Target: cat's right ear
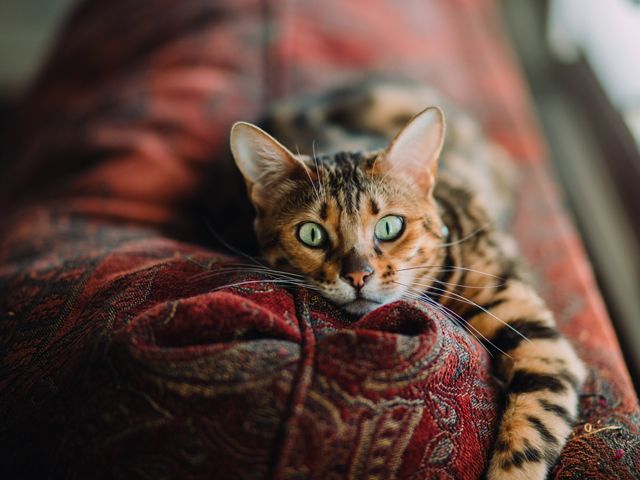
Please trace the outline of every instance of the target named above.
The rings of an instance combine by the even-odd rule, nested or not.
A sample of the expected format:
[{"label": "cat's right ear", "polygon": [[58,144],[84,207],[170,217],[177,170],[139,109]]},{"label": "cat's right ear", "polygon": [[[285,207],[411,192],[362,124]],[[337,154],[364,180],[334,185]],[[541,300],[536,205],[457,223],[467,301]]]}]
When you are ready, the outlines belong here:
[{"label": "cat's right ear", "polygon": [[434,186],[439,157],[444,143],[446,124],[444,114],[438,107],[429,107],[416,115],[405,125],[388,146],[381,160],[376,162],[377,167],[383,170],[391,171],[395,174],[412,179],[424,192],[430,192]]},{"label": "cat's right ear", "polygon": [[268,200],[270,191],[287,180],[295,176],[298,171],[303,173],[306,169],[303,163],[294,156],[290,151],[271,136],[257,126],[244,122],[237,122],[232,127],[230,137],[231,150],[235,161],[246,182],[252,201],[259,205]]}]

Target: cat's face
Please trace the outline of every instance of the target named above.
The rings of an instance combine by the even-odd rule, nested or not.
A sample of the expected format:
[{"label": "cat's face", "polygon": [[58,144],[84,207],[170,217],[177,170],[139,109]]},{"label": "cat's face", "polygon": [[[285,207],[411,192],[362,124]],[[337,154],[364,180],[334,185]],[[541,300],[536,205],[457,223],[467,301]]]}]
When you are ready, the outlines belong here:
[{"label": "cat's face", "polygon": [[249,194],[257,212],[255,228],[265,259],[275,268],[299,274],[325,297],[352,314],[364,314],[382,305],[424,290],[428,281],[423,280],[429,266],[441,265],[443,253],[442,225],[432,193],[435,171],[444,135],[444,118],[438,109],[430,108],[413,118],[384,151],[364,153],[340,153],[315,159],[293,154],[267,134],[256,127],[245,123],[236,124],[232,132],[231,144],[235,159],[247,183]]}]

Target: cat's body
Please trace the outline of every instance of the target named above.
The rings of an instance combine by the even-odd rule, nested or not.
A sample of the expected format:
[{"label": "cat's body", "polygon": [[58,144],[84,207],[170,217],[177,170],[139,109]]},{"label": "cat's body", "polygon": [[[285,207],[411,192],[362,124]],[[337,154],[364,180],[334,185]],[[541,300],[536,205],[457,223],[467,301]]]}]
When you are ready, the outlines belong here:
[{"label": "cat's body", "polygon": [[[461,323],[494,353],[496,373],[506,382],[506,403],[488,473],[488,478],[543,479],[557,458],[569,434],[577,412],[577,393],[586,373],[568,341],[557,332],[552,314],[530,285],[523,280],[511,241],[494,226],[508,218],[514,176],[500,150],[485,140],[476,125],[463,114],[450,107],[450,135],[443,151],[445,128],[442,112],[432,107],[410,119],[420,106],[444,102],[441,96],[431,88],[402,83],[372,82],[345,89],[303,104],[285,104],[276,108],[264,127],[295,152],[298,147],[309,153],[295,155],[256,127],[239,123],[231,134],[234,157],[247,182],[249,193],[257,212],[256,231],[265,259],[275,268],[301,275],[324,296],[356,316],[393,301],[419,299],[446,311],[453,320]],[[444,167],[435,181],[438,159],[441,155]],[[401,133],[387,143],[405,123]]]}]

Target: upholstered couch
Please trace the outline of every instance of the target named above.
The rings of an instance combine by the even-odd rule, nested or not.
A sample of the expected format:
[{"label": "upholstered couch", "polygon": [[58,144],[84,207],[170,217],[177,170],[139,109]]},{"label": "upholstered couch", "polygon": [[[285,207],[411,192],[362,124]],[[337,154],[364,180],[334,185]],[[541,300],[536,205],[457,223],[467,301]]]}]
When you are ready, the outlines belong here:
[{"label": "upholstered couch", "polygon": [[514,158],[522,178],[512,228],[541,291],[591,370],[581,397],[582,414],[552,476],[559,479],[637,478],[640,470],[640,412],[619,348],[579,239],[562,206],[523,80],[492,0],[338,0],[277,2],[269,0],[88,0],[80,3],[63,29],[46,65],[22,102],[11,139],[13,170],[2,179],[0,258],[0,478],[477,478],[486,466],[499,410],[499,387],[490,375],[488,354],[465,333],[419,303],[395,303],[358,320],[348,318],[311,291],[274,285],[265,274],[234,271],[233,265],[250,262],[221,245],[206,225],[243,250],[252,251],[251,211],[228,155],[228,127],[236,120],[256,120],[273,99],[319,90],[369,72],[392,74],[433,83],[474,114]]}]

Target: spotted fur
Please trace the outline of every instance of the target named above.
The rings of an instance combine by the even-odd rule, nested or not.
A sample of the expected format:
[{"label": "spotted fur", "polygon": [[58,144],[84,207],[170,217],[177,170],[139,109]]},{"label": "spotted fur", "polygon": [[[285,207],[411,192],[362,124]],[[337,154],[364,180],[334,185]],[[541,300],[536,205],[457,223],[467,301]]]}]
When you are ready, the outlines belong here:
[{"label": "spotted fur", "polygon": [[[497,228],[510,213],[509,189],[515,178],[501,150],[485,140],[477,126],[431,88],[396,82],[368,82],[321,97],[276,107],[264,127],[297,152],[297,147],[312,144],[311,151],[295,154],[265,132],[249,124],[236,124],[230,140],[236,162],[244,175],[257,213],[255,228],[266,260],[277,268],[302,275],[327,298],[356,316],[393,301],[418,298],[447,312],[454,321],[460,322],[494,353],[496,374],[505,381],[505,407],[487,474],[489,479],[543,479],[555,462],[571,430],[577,411],[578,392],[586,372],[570,344],[557,330],[552,313],[522,275],[512,241]],[[373,233],[377,221],[390,214],[404,218],[403,231],[395,241],[378,241]],[[308,248],[297,235],[298,226],[310,221],[322,226],[328,237],[322,248]],[[445,125],[442,111],[431,107],[412,118],[416,105],[444,104],[449,117],[449,141],[443,146]],[[360,273],[358,286],[349,274]],[[439,157],[442,165],[436,181]]]}]

